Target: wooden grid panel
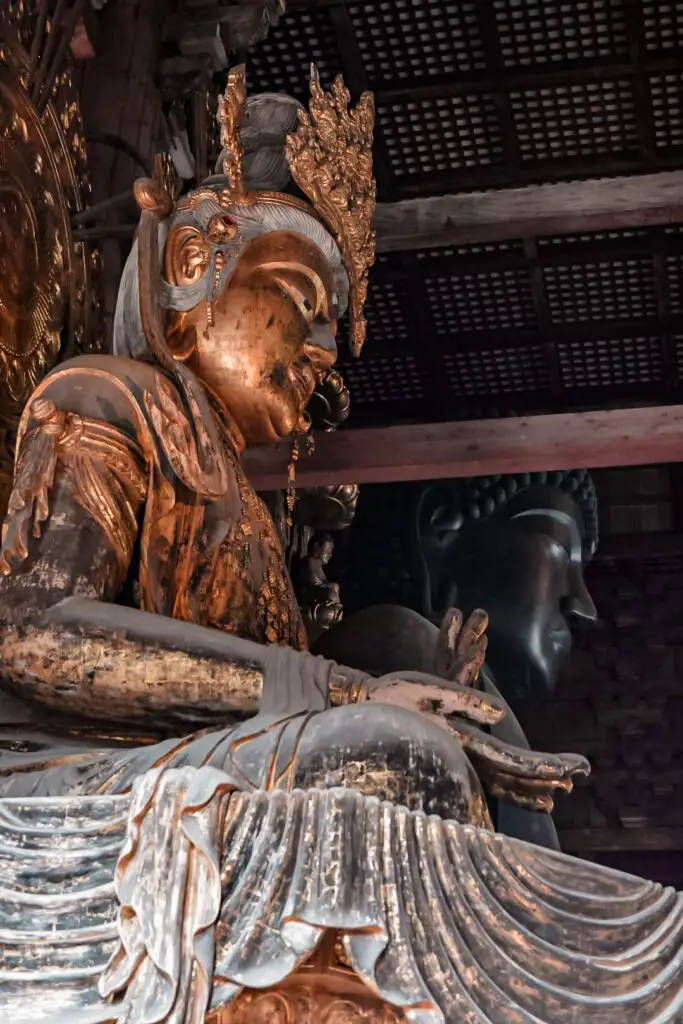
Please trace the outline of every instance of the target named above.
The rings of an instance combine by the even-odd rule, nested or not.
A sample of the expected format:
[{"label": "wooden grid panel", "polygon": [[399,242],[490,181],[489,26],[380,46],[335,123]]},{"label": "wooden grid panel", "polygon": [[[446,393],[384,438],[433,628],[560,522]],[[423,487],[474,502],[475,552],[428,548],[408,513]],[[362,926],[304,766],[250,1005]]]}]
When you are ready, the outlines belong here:
[{"label": "wooden grid panel", "polygon": [[621,247],[620,243],[629,243],[633,240],[643,240],[642,248],[646,249],[650,243],[651,235],[647,228],[631,228],[607,231],[593,232],[586,232],[578,234],[566,234],[537,238],[537,245],[540,253],[546,251],[550,253],[563,249],[574,256],[582,251],[589,255],[593,255],[598,248],[611,247],[612,243],[616,243],[615,247]]},{"label": "wooden grid panel", "polygon": [[325,84],[341,70],[355,96],[368,85],[377,92],[377,175],[383,200],[406,196],[643,171],[670,166],[683,144],[681,113],[682,76],[671,63],[683,36],[683,12],[680,0],[438,0],[298,0],[263,42],[249,51],[249,85],[255,89],[285,89],[304,99],[310,60],[318,62]]},{"label": "wooden grid panel", "polygon": [[657,315],[657,303],[652,262],[648,256],[634,256],[629,258],[604,260],[577,264],[567,263],[544,267],[544,277],[551,320],[556,324],[580,322],[637,319]]},{"label": "wooden grid panel", "polygon": [[679,380],[683,380],[683,333],[674,335],[673,340],[676,368]]},{"label": "wooden grid panel", "polygon": [[484,71],[486,67],[484,50],[478,27],[475,0],[441,0],[437,5],[428,0],[367,0],[367,2],[349,4],[348,9],[368,79],[371,84],[380,86],[389,81],[399,82],[417,77],[429,79],[441,76],[454,76]]},{"label": "wooden grid panel", "polygon": [[368,327],[368,336],[380,350],[402,348],[409,346],[414,339],[411,320],[404,307],[404,300],[409,297],[400,283],[371,276],[365,310]]},{"label": "wooden grid panel", "polygon": [[585,3],[568,3],[563,0],[493,0],[504,66],[512,67],[563,61],[591,60],[628,54],[628,41],[625,23],[623,0],[591,0]]},{"label": "wooden grid panel", "polygon": [[639,137],[631,83],[627,78],[602,81],[571,84],[536,89],[514,90],[510,93],[511,109],[523,162],[531,162],[579,157],[591,154],[620,153],[637,150]]},{"label": "wooden grid panel", "polygon": [[451,96],[377,106],[377,121],[389,155],[392,173],[398,178],[445,171],[457,168],[468,168],[500,162],[504,153],[495,105],[490,95],[474,95]]},{"label": "wooden grid panel", "polygon": [[683,314],[683,253],[670,254],[666,258],[666,278],[668,294],[669,307],[670,313]]},{"label": "wooden grid panel", "polygon": [[546,391],[549,385],[544,352],[541,345],[520,346],[513,347],[485,347],[463,351],[455,351],[444,353],[443,360],[447,376],[455,396],[467,398],[510,395],[535,391]]},{"label": "wooden grid panel", "polygon": [[470,244],[455,246],[449,246],[432,249],[423,249],[415,252],[414,257],[418,262],[431,261],[439,261],[446,262],[453,257],[461,257],[468,259],[486,255],[502,256],[507,254],[516,253],[523,257],[524,247],[521,241],[511,240],[498,242]]},{"label": "wooden grid panel", "polygon": [[275,91],[285,91],[305,101],[309,91],[308,83],[311,63],[316,63],[324,84],[329,84],[342,67],[342,59],[327,11],[313,9],[297,11],[283,19],[282,23],[261,42],[250,48],[248,62],[248,85],[250,92]]},{"label": "wooden grid panel", "polygon": [[653,127],[655,139],[655,144],[658,149],[668,149],[672,147],[679,147],[683,145],[683,75],[679,73],[652,75],[649,79],[649,84],[653,116]]},{"label": "wooden grid panel", "polygon": [[643,28],[646,46],[649,51],[664,52],[680,49],[683,45],[683,7],[680,0],[641,0],[642,6]]},{"label": "wooden grid panel", "polygon": [[563,388],[570,389],[601,388],[649,384],[661,382],[663,378],[661,351],[661,341],[659,336],[640,336],[615,339],[592,340],[581,337],[559,341],[557,345]]},{"label": "wooden grid panel", "polygon": [[402,403],[407,407],[430,397],[431,387],[429,379],[426,375],[423,362],[418,353],[408,355],[395,353],[385,356],[373,356],[371,350],[365,350],[361,359],[349,359],[344,361],[343,373],[351,392],[353,406],[362,406],[392,403]]},{"label": "wooden grid panel", "polygon": [[453,276],[442,274],[428,275],[424,280],[430,313],[436,334],[441,336],[462,333],[496,330],[517,330],[535,326],[537,319],[531,289],[530,276],[526,270],[502,269],[478,273],[463,273]]}]

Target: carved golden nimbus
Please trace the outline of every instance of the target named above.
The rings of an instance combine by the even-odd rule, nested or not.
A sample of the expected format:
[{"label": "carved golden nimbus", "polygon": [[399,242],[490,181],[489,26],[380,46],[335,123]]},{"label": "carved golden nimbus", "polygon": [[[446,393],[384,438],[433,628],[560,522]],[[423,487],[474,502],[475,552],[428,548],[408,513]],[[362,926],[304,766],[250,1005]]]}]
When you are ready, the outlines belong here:
[{"label": "carved golden nimbus", "polygon": [[82,243],[72,241],[69,215],[83,208],[86,172],[84,139],[77,94],[67,70],[58,74],[52,95],[41,117],[29,95],[29,58],[31,19],[23,5],[0,5],[0,383],[6,396],[3,411],[11,420],[46,371],[54,365],[62,349],[72,351],[95,345],[97,338],[91,294],[91,274],[95,262]]}]

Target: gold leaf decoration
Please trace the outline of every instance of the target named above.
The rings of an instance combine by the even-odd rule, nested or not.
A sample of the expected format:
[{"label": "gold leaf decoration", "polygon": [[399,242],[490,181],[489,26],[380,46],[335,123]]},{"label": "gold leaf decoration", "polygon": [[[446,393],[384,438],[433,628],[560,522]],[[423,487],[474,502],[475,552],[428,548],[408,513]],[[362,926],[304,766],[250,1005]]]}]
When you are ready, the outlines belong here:
[{"label": "gold leaf decoration", "polygon": [[372,170],[372,149],[375,111],[373,93],[364,92],[355,108],[349,109],[350,96],[341,76],[337,76],[329,93],[322,89],[317,68],[312,64],[309,112],[299,111],[299,128],[287,138],[287,157],[292,176],[335,236],[349,279],[350,344],[354,354],[359,355],[365,339],[366,325],[363,310],[367,294],[368,272],[375,259],[375,234],[371,227],[376,201],[376,185]]}]

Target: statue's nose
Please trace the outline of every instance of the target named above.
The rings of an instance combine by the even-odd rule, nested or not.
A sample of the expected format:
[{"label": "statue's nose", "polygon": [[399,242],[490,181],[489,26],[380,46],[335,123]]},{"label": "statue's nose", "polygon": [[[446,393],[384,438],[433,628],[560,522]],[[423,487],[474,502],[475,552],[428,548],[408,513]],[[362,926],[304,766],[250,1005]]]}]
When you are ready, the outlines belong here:
[{"label": "statue's nose", "polygon": [[573,573],[571,589],[565,600],[563,610],[566,617],[587,622],[596,622],[598,618],[598,613],[592,598],[580,573]]},{"label": "statue's nose", "polygon": [[317,371],[326,371],[333,366],[337,358],[337,347],[335,334],[330,323],[320,323],[316,322],[311,325],[309,336],[304,347],[305,354],[309,357],[313,365]]}]

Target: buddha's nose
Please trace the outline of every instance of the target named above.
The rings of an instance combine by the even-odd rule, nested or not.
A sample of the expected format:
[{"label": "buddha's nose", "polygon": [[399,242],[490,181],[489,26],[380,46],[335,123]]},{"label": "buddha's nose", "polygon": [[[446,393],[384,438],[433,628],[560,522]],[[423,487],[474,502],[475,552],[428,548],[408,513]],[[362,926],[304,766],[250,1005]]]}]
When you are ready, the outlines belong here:
[{"label": "buddha's nose", "polygon": [[337,358],[337,347],[335,334],[330,323],[314,322],[311,326],[309,336],[304,345],[305,354],[309,357],[314,367],[318,371],[324,372],[333,366]]},{"label": "buddha's nose", "polygon": [[563,611],[566,617],[587,622],[596,622],[598,618],[597,610],[581,573],[572,573],[573,577],[571,589],[565,600]]}]

